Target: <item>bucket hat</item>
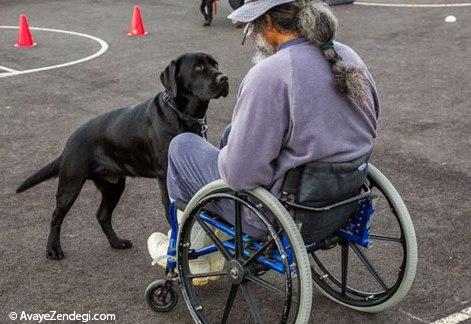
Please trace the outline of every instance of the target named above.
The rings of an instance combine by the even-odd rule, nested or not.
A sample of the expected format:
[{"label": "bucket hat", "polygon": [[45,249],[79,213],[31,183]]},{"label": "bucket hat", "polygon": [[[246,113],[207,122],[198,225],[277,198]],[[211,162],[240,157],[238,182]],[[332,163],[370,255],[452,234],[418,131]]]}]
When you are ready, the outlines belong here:
[{"label": "bucket hat", "polygon": [[231,13],[227,18],[240,22],[245,23],[251,22],[261,16],[269,10],[274,7],[279,5],[297,1],[295,0],[246,0],[244,4],[240,7]]}]

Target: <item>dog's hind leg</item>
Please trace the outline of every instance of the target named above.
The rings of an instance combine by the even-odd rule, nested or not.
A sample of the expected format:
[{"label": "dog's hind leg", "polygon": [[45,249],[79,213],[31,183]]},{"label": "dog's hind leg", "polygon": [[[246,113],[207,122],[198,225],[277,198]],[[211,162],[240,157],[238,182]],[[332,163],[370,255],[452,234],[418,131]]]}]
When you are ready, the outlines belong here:
[{"label": "dog's hind leg", "polygon": [[119,238],[112,227],[112,214],[120,199],[125,187],[125,177],[119,177],[117,183],[112,183],[103,179],[94,179],[95,184],[102,194],[102,200],[97,213],[97,219],[103,231],[107,237],[111,246],[112,247],[118,249],[124,249],[132,247],[131,241]]},{"label": "dog's hind leg", "polygon": [[75,176],[67,176],[59,175],[59,182],[56,197],[56,205],[50,225],[50,231],[47,244],[47,258],[55,260],[61,260],[64,256],[61,248],[60,237],[61,226],[64,218],[72,206],[79,194],[86,179],[85,177]]}]

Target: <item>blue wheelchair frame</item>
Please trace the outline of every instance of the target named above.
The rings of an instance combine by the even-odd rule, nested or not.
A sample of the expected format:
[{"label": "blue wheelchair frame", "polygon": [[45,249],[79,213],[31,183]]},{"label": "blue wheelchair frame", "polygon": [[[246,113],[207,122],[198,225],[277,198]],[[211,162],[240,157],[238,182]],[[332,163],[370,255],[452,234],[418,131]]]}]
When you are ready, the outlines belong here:
[{"label": "blue wheelchair frame", "polygon": [[[344,228],[335,232],[335,235],[347,241],[367,248],[370,243],[369,238],[371,221],[374,216],[374,209],[369,189],[367,192],[355,198],[359,201],[359,208],[354,218]],[[169,206],[168,210],[171,228],[171,234],[167,254],[168,258],[167,263],[167,272],[174,272],[176,265],[177,240],[179,227],[177,219],[177,209],[176,202],[172,201]],[[235,252],[235,229],[231,226],[227,225],[216,218],[211,216],[204,212],[200,212],[197,217],[202,221],[228,235],[230,239],[226,240],[222,243],[225,248],[231,252]],[[281,274],[285,274],[285,270],[278,250],[271,252],[269,257],[260,255],[256,259],[259,264],[277,272]],[[218,251],[217,245],[213,244],[194,251],[194,257],[198,257],[210,254]],[[281,241],[288,258],[288,264],[293,263],[293,254],[286,236],[283,233],[280,237]],[[256,241],[244,233],[242,239],[244,243],[252,242],[252,247],[258,250],[263,247],[264,243]],[[325,246],[324,242],[316,242],[305,246],[307,251],[309,253]],[[346,201],[338,203],[327,208],[334,208],[347,203],[352,202],[352,198]],[[244,248],[243,253],[247,258],[251,256],[250,251]]]}]

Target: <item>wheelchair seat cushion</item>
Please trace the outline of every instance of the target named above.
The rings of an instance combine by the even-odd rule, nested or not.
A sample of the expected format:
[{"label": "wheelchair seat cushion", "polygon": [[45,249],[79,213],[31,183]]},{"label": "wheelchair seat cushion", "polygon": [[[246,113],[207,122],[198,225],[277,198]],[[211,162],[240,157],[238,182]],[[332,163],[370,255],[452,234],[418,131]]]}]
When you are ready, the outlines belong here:
[{"label": "wheelchair seat cushion", "polygon": [[[311,162],[294,168],[287,172],[283,183],[281,200],[290,201],[299,205],[320,208],[357,196],[360,192],[362,184],[367,182],[367,165],[371,152],[349,162]],[[288,206],[289,210],[300,229],[303,238],[307,244],[322,240],[346,224],[358,209],[358,201],[354,201],[325,211],[311,211]]]}]

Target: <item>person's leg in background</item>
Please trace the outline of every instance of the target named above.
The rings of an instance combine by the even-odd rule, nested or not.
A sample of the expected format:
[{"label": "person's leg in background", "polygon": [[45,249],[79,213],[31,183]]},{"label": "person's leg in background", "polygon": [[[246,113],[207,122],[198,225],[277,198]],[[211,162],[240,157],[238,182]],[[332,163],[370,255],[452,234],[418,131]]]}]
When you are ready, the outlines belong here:
[{"label": "person's leg in background", "polygon": [[210,26],[212,22],[213,16],[213,6],[212,4],[213,0],[201,0],[204,2],[206,9],[205,19],[204,26]]},{"label": "person's leg in background", "polygon": [[207,19],[206,6],[206,0],[201,0],[200,9],[201,14],[204,16],[204,17],[205,23]]}]

